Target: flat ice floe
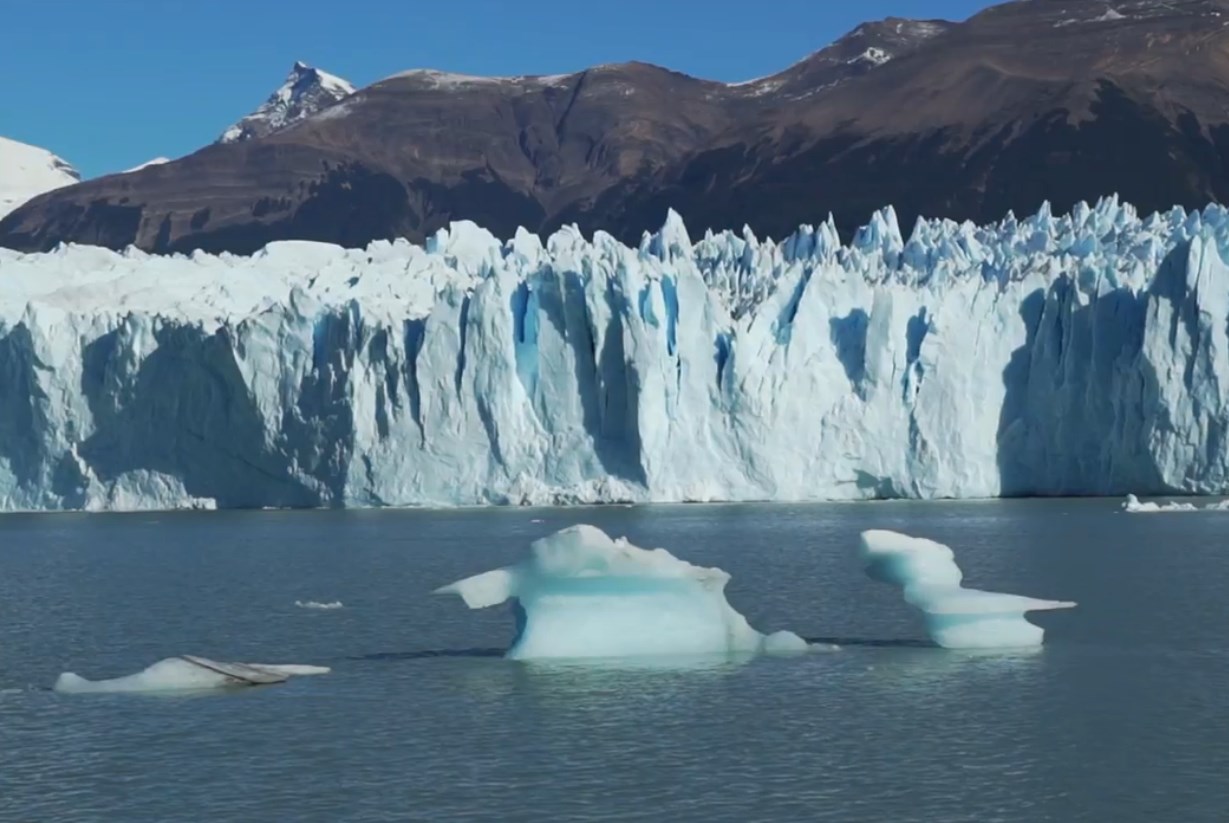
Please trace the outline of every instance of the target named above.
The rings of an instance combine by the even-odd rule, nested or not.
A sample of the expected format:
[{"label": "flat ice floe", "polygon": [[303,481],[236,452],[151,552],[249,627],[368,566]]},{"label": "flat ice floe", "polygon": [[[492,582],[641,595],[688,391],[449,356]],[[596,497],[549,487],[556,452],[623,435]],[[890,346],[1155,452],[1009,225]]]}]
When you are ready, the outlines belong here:
[{"label": "flat ice floe", "polygon": [[284,682],[292,676],[328,674],[331,670],[326,667],[292,664],[226,663],[189,655],[163,659],[136,674],[110,679],[91,681],[71,672],[61,674],[53,687],[55,691],[63,693],[121,693],[195,691],[276,684]]},{"label": "flat ice floe", "polygon": [[528,558],[518,564],[469,577],[435,590],[460,596],[471,610],[489,607],[514,599],[518,631],[506,657],[516,659],[622,658],[726,654],[789,653],[807,650],[807,641],[789,631],[763,635],[726,601],[724,590],[731,576],[721,569],[695,566],[661,549],[645,550],[622,539],[614,540],[595,527],[580,524],[534,542]]},{"label": "flat ice floe", "polygon": [[861,534],[861,553],[868,576],[877,581],[902,587],[905,601],[922,611],[929,636],[936,644],[949,649],[982,649],[1029,647],[1042,645],[1044,630],[1023,618],[1026,612],[1073,608],[1074,602],[1037,599],[1018,595],[967,589],[962,586],[963,573],[955,562],[952,550],[944,544],[885,530],[868,530]]},{"label": "flat ice floe", "polygon": [[299,608],[311,610],[336,610],[344,608],[344,604],[340,601],[323,602],[317,601],[303,601],[295,600],[295,606]]},{"label": "flat ice floe", "polygon": [[1122,506],[1123,510],[1127,513],[1140,514],[1190,512],[1203,511],[1229,511],[1229,499],[1201,506],[1190,503],[1173,501],[1162,503],[1151,501],[1146,502],[1140,501],[1136,495],[1129,493]]}]

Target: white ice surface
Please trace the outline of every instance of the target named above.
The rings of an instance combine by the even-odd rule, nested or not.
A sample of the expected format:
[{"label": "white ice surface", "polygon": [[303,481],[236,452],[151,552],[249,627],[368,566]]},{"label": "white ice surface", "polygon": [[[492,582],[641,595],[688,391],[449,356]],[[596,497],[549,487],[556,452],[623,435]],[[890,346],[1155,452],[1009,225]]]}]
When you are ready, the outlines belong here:
[{"label": "white ice surface", "polygon": [[1141,501],[1133,494],[1128,494],[1122,506],[1123,510],[1127,513],[1138,514],[1171,513],[1204,511],[1208,512],[1229,511],[1229,500],[1225,500],[1199,505],[1187,502],[1169,501],[1171,502]]},{"label": "white ice surface", "polygon": [[1190,503],[1172,501],[1164,503],[1160,503],[1152,501],[1145,502],[1141,501],[1133,494],[1129,494],[1123,504],[1123,510],[1128,513],[1168,513],[1198,511],[1199,507]]},{"label": "white ice surface", "polygon": [[935,643],[948,649],[986,649],[1040,646],[1045,632],[1024,618],[1026,612],[1073,608],[1074,602],[1046,600],[1017,595],[962,588],[963,574],[955,562],[952,550],[942,543],[884,530],[871,530],[861,533],[861,555],[868,575],[874,580],[903,588],[905,602],[918,608],[923,614],[928,634]]},{"label": "white ice surface", "polygon": [[311,676],[329,674],[332,668],[305,664],[282,664],[248,663],[249,667],[288,676]]},{"label": "white ice surface", "polygon": [[116,678],[92,681],[70,672],[61,674],[54,685],[54,690],[63,693],[117,693],[199,691],[251,685],[236,677],[229,676],[223,672],[232,670],[240,674],[253,669],[270,676],[271,682],[291,676],[326,674],[331,670],[325,667],[293,664],[261,664],[221,663],[200,658],[205,664],[217,667],[219,672],[182,657],[175,657],[162,660],[135,674]]},{"label": "white ice surface", "polygon": [[1048,211],[983,227],[942,221],[920,222],[906,242],[891,209],[878,213],[848,246],[840,244],[832,223],[804,228],[779,243],[729,231],[692,240],[677,214],[635,248],[566,228],[544,240],[523,231],[504,243],[471,223],[456,223],[424,244],[379,242],[354,251],[311,242],[278,242],[252,256],[154,256],[71,245],[46,254],[0,254],[0,509],[441,505],[993,497],[1003,495],[1214,495],[1229,491],[1229,450],[1215,445],[1229,423],[1229,212],[1219,206],[1139,218],[1130,207],[1109,199],[1059,218]]},{"label": "white ice surface", "polygon": [[808,648],[805,641],[789,632],[778,632],[766,637],[757,631],[727,602],[724,591],[730,575],[720,569],[695,566],[662,549],[644,550],[622,539],[614,540],[595,527],[582,525],[569,528],[532,543],[530,557],[516,565],[487,572],[439,588],[435,593],[458,594],[471,609],[485,608],[515,599],[519,632],[507,654],[510,659],[566,659],[717,655],[802,652]]},{"label": "white ice surface", "polygon": [[317,601],[301,601],[295,600],[296,607],[312,610],[336,610],[344,608],[342,601],[321,602]]}]

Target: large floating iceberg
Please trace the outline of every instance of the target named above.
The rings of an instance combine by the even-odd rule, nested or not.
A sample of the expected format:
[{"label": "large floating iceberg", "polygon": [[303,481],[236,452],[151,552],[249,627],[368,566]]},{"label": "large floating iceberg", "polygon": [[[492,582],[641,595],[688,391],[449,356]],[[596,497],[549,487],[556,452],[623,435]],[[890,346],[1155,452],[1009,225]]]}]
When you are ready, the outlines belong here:
[{"label": "large floating iceberg", "polygon": [[829,221],[776,242],[728,232],[692,240],[676,214],[634,249],[600,232],[590,241],[569,227],[544,240],[523,231],[505,243],[470,223],[455,223],[422,246],[382,241],[359,251],[306,242],[279,242],[250,257],[203,255],[162,257],[76,246],[30,256],[0,249],[0,509],[222,507],[986,497],[1028,494],[1214,494],[1229,490],[1229,284],[1229,212],[1219,206],[1146,217],[1111,198],[1060,217],[1049,212],[986,226],[922,220],[905,241],[892,209],[884,209],[846,246]]},{"label": "large floating iceberg", "polygon": [[614,540],[593,526],[572,527],[532,543],[530,557],[517,565],[486,572],[439,588],[435,593],[459,595],[470,609],[488,608],[514,599],[517,634],[506,656],[513,659],[641,658],[662,656],[741,655],[805,651],[808,643],[796,635],[783,631],[766,636],[757,631],[727,602],[724,591],[730,576],[721,569],[698,567],[675,557],[664,549],[644,550],[622,539]]},{"label": "large floating iceberg", "polygon": [[922,611],[928,633],[935,643],[948,649],[981,649],[1031,647],[1042,645],[1044,630],[1023,618],[1026,612],[1074,608],[1075,602],[1044,600],[1017,595],[967,589],[962,586],[963,573],[954,561],[954,554],[949,547],[933,541],[884,530],[870,530],[861,534],[861,550],[867,573],[873,580],[902,587],[905,601]]}]

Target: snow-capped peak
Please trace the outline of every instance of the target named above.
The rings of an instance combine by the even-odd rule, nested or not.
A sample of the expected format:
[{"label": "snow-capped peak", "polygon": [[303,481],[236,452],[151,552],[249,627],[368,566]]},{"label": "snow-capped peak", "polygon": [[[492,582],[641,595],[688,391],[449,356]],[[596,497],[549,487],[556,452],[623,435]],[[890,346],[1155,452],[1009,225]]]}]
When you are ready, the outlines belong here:
[{"label": "snow-capped peak", "polygon": [[54,189],[80,182],[82,177],[70,164],[47,150],[0,136],[0,219],[35,196]]},{"label": "snow-capped peak", "polygon": [[230,143],[268,135],[315,114],[355,92],[355,87],[345,80],[299,61],[294,64],[284,83],[256,110],[227,129],[216,142]]}]

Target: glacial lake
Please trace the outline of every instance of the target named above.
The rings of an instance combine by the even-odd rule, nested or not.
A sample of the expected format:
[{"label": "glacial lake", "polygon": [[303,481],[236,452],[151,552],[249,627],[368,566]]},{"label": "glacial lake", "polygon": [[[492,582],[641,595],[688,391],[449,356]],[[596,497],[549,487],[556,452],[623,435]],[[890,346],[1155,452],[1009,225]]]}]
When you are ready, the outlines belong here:
[{"label": "glacial lake", "polygon": [[[401,820],[940,821],[1222,821],[1229,810],[1229,513],[1126,515],[1110,500],[434,511],[0,515],[0,821]],[[475,612],[432,588],[521,558],[531,540],[580,521],[733,574],[729,599],[760,631],[786,629],[843,646],[839,652],[658,668],[534,665],[501,660],[514,628],[507,608]],[[895,589],[868,581],[856,560],[857,534],[865,528],[889,528],[951,544],[971,586],[1080,602],[1076,610],[1033,615],[1048,630],[1044,649],[1012,653],[961,653],[926,647],[920,622]],[[60,695],[47,689],[64,670],[94,679],[134,673],[160,658],[186,653],[226,660],[331,665],[332,674],[210,696]],[[299,609],[295,601],[336,601],[338,610]]]}]

